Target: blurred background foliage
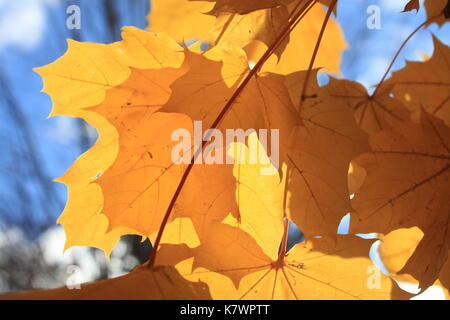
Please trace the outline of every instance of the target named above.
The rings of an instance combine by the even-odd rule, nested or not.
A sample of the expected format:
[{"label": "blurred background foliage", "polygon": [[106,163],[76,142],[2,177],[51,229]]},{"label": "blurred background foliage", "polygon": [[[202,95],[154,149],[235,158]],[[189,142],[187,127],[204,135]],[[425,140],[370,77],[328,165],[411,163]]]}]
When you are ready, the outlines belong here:
[{"label": "blurred background foliage", "polygon": [[[31,69],[49,63],[63,55],[67,48],[66,38],[82,41],[109,43],[121,40],[121,27],[128,25],[147,28],[148,23],[146,17],[151,8],[150,0],[0,0],[0,215],[0,292],[4,292],[35,288],[52,288],[65,285],[71,271],[71,264],[79,267],[78,280],[82,282],[123,274],[148,258],[152,245],[147,242],[141,243],[139,237],[130,236],[124,237],[112,253],[111,259],[108,263],[103,253],[93,248],[72,248],[63,254],[64,232],[55,222],[66,202],[66,191],[63,185],[51,181],[63,174],[78,156],[89,148],[96,140],[96,131],[82,120],[66,117],[47,118],[52,106],[50,98],[40,91],[42,87],[41,78]],[[395,53],[403,41],[425,18],[425,11],[400,13],[408,0],[348,0],[339,2],[337,18],[343,28],[349,48],[343,53],[341,67],[342,77],[358,81],[369,88],[379,81]],[[433,51],[431,31],[448,45],[450,37],[450,27],[448,23],[440,29],[435,25],[418,33],[408,44],[393,69],[403,68],[405,60],[421,60],[424,55],[430,56]],[[366,25],[367,9],[371,5],[378,5],[381,9],[381,30],[369,30]],[[74,4],[81,8],[81,29],[70,30],[66,27],[67,7]]]}]

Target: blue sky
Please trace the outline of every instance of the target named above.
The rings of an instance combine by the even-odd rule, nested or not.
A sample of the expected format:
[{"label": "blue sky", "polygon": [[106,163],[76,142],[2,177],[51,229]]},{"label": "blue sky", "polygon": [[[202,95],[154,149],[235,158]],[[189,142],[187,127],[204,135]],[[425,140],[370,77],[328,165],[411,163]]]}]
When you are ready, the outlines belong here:
[{"label": "blue sky", "polygon": [[[81,39],[85,41],[108,43],[119,37],[121,26],[130,25],[145,28],[147,24],[146,17],[149,7],[148,0],[89,0],[69,1],[47,0],[0,0],[0,54],[1,76],[9,91],[9,95],[2,94],[0,101],[0,143],[2,147],[0,178],[0,222],[6,220],[20,223],[25,216],[34,223],[45,225],[56,220],[61,211],[66,199],[65,187],[55,182],[39,186],[36,170],[28,168],[34,159],[28,154],[32,151],[39,166],[38,174],[49,181],[63,174],[71,164],[92,142],[96,131],[87,129],[92,138],[87,144],[80,140],[80,124],[79,120],[63,117],[46,118],[51,109],[51,99],[45,94],[40,92],[42,85],[41,78],[31,69],[50,63],[66,51],[66,38]],[[402,41],[425,19],[424,9],[419,12],[400,13],[407,0],[375,0],[371,1],[345,0],[338,3],[338,20],[342,26],[350,48],[344,53],[341,67],[344,78],[360,81],[368,87],[378,82]],[[409,42],[393,69],[404,67],[404,59],[419,60],[421,52],[431,56],[433,49],[430,32],[436,33],[447,45],[450,40],[450,28],[448,24],[439,30],[435,25],[419,33]],[[81,29],[79,33],[71,32],[66,27],[66,9],[71,3],[81,6]],[[381,7],[381,30],[367,30],[367,7],[374,4]],[[106,5],[113,9],[117,23],[113,28],[106,28]],[[27,126],[25,134],[20,126]]]},{"label": "blue sky", "polygon": [[[0,0],[0,54],[1,76],[7,86],[8,96],[2,91],[0,101],[0,117],[5,120],[0,122],[0,143],[3,147],[3,153],[0,159],[1,168],[0,173],[0,222],[5,221],[22,224],[24,220],[31,220],[30,226],[45,226],[53,223],[59,215],[66,200],[66,191],[63,185],[50,181],[63,174],[71,164],[95,139],[95,130],[90,130],[92,137],[87,144],[80,140],[80,120],[64,117],[47,118],[52,106],[51,99],[45,94],[41,92],[42,82],[40,78],[32,69],[52,62],[63,54],[67,47],[66,38],[73,38],[85,41],[109,43],[120,37],[121,26],[130,25],[146,28],[146,15],[149,9],[148,0],[114,1],[93,0],[85,1],[34,0]],[[81,8],[82,23],[80,32],[72,32],[66,28],[66,7],[71,4],[78,4]],[[106,4],[117,13],[117,24],[112,28],[106,28]],[[32,158],[37,162],[43,178],[38,180],[36,170],[31,169]],[[37,235],[42,229],[32,227],[30,231],[32,236]],[[42,188],[41,179],[50,182]]]}]

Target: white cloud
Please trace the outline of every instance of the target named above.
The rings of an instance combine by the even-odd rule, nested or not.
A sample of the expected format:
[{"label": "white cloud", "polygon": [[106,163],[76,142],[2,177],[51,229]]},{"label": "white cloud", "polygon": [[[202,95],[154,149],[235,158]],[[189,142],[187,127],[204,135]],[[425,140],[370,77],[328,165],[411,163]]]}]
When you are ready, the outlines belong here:
[{"label": "white cloud", "polygon": [[[433,285],[426,290],[420,294],[411,298],[410,300],[446,300],[446,298],[444,290],[439,286]],[[399,286],[402,290],[406,291],[412,294],[416,294],[420,292],[420,290],[417,282],[416,284],[407,282],[397,281],[396,281]]]},{"label": "white cloud", "polygon": [[[112,252],[110,261],[108,262],[103,252],[97,250],[92,254],[89,247],[72,247],[63,253],[65,238],[65,232],[61,226],[57,226],[49,229],[40,237],[39,242],[42,249],[43,257],[45,263],[52,265],[56,264],[62,266],[66,272],[66,277],[63,277],[62,281],[66,281],[71,274],[69,270],[71,267],[75,266],[77,270],[77,280],[81,283],[91,282],[97,279],[100,275],[100,269],[102,265],[108,268],[110,277],[116,277],[126,273],[125,269],[130,262],[126,260],[127,247],[125,243],[119,242]],[[131,261],[132,267],[139,263],[136,261]],[[65,283],[60,283],[59,286],[65,285]]]},{"label": "white cloud", "polygon": [[0,0],[0,49],[8,45],[13,45],[21,47],[23,49],[30,49],[37,45],[41,39],[45,25],[45,20],[47,16],[46,10],[46,6],[56,3],[55,0],[18,0],[10,1]]},{"label": "white cloud", "polygon": [[382,0],[381,3],[382,8],[387,10],[397,12],[401,12],[404,8],[406,4],[407,4],[409,0],[399,0],[395,1],[389,0]]},{"label": "white cloud", "polygon": [[422,293],[410,299],[413,300],[446,300],[445,293],[443,289],[441,287],[437,286],[431,286],[426,290]]},{"label": "white cloud", "polygon": [[65,239],[65,234],[62,227],[53,227],[48,230],[40,237],[39,242],[42,249],[43,257],[44,261],[49,264],[56,264],[64,266],[67,268],[72,265],[76,265],[79,270],[79,274],[78,274],[81,283],[89,282],[95,280],[99,275],[99,269],[98,262],[89,252],[89,247],[75,247],[68,250],[63,254]]},{"label": "white cloud", "polygon": [[69,117],[57,116],[53,118],[56,123],[52,127],[49,133],[50,137],[51,138],[60,143],[72,144],[79,140],[80,134],[80,127],[77,121],[77,119]]}]

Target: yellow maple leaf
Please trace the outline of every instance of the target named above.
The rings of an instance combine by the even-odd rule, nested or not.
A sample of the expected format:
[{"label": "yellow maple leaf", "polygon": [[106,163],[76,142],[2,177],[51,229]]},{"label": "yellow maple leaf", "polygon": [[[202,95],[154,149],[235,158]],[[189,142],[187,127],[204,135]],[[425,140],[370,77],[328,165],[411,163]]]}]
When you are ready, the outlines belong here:
[{"label": "yellow maple leaf", "polygon": [[214,38],[210,31],[214,25],[215,21],[215,17],[205,14],[213,8],[213,4],[205,1],[171,0],[153,0],[151,3],[151,10],[148,16],[149,25],[149,29],[158,32],[166,32],[178,42],[189,41],[195,39],[200,39],[206,41],[213,41]]},{"label": "yellow maple leaf", "polygon": [[444,120],[447,125],[450,125],[450,48],[435,37],[433,35],[434,45],[434,52],[432,57],[424,62],[407,62],[406,67],[394,73],[392,77],[386,84],[392,86],[391,92],[399,99],[403,102],[406,107],[412,112],[414,117],[417,119],[422,108],[431,114]]},{"label": "yellow maple leaf", "polygon": [[[291,32],[289,42],[283,52],[280,56],[278,61],[273,57],[263,66],[262,71],[272,72],[284,74],[288,74],[296,71],[309,69],[308,68],[325,16],[325,10],[319,6],[314,6]],[[324,33],[322,42],[318,53],[314,63],[313,68],[322,68],[327,71],[336,74],[340,74],[341,53],[347,48],[347,45],[343,32],[335,19],[331,18]],[[263,53],[268,45],[259,41],[251,41],[245,48],[250,60],[255,62]]]},{"label": "yellow maple leaf", "polygon": [[305,99],[300,112],[300,116],[304,125],[296,127],[292,135],[287,157],[288,171],[288,185],[291,195],[289,201],[290,213],[287,217],[297,224],[307,237],[318,235],[334,235],[343,216],[351,210],[348,187],[348,173],[351,160],[359,154],[369,151],[368,136],[364,131],[359,128],[355,120],[354,109],[350,108],[342,101],[333,97],[333,83],[323,87],[314,89],[310,88],[307,93],[313,97]]},{"label": "yellow maple leaf", "polygon": [[[166,31],[178,41],[194,39],[199,39],[211,42],[216,45],[226,45],[245,47],[250,58],[255,64],[267,46],[271,45],[280,34],[295,9],[301,4],[296,1],[270,1],[271,5],[258,2],[240,2],[235,4],[246,7],[246,10],[221,10],[217,17],[205,14],[198,14],[212,9],[212,3],[205,1],[173,0],[169,1],[161,0],[152,1],[154,8],[149,16],[150,30]],[[326,13],[322,7],[317,5],[311,8],[298,25],[274,51],[280,59],[278,64],[276,59],[264,67],[264,70],[286,74],[291,72],[307,69]],[[338,74],[342,51],[347,47],[343,33],[335,19],[331,19],[327,27],[321,47],[314,66],[322,67],[331,72]],[[182,15],[182,19],[169,19],[174,15]],[[328,0],[323,2],[328,4]]]},{"label": "yellow maple leaf", "polygon": [[[66,185],[68,189],[68,203],[58,222],[62,224],[67,236],[65,248],[77,245],[88,245],[103,249],[108,255],[122,234],[140,233],[130,228],[122,227],[110,231],[108,218],[102,214],[103,204],[102,190],[92,183],[107,170],[116,159],[119,148],[119,132],[106,118],[88,109],[94,106],[101,104],[110,90],[124,82],[131,74],[132,68],[147,69],[159,69],[163,67],[180,67],[183,60],[182,50],[175,41],[163,34],[154,34],[131,27],[126,27],[123,31],[123,40],[109,45],[90,43],[81,43],[70,40],[66,54],[52,64],[36,69],[43,79],[45,92],[51,96],[53,103],[52,115],[61,115],[81,118],[97,129],[99,137],[94,146],[78,158],[65,174],[56,180]],[[141,92],[141,100],[147,91],[137,87]],[[118,88],[125,97],[127,88]],[[127,93],[133,92],[132,87]]]},{"label": "yellow maple leaf", "polygon": [[417,226],[423,231],[424,235],[415,252],[400,273],[409,273],[419,280],[420,287],[424,290],[435,281],[447,257],[450,239],[448,230],[450,226],[449,189],[450,157],[449,153],[450,129],[441,121],[423,111],[420,123],[406,122],[393,128],[386,129],[371,137],[370,141],[373,153],[360,156],[355,162],[366,169],[367,175],[363,185],[352,201],[354,211],[350,231],[357,233],[379,232],[385,234],[395,229]]},{"label": "yellow maple leaf", "polygon": [[257,10],[277,7],[296,0],[251,0],[247,1],[233,0],[204,0],[210,2],[215,2],[213,9],[208,14],[214,15],[218,15],[225,12],[227,13],[231,13],[246,14]]},{"label": "yellow maple leaf", "polygon": [[[250,71],[248,65],[245,54],[240,48],[233,49],[217,47],[213,50],[202,54],[187,52],[185,62],[189,67],[189,72],[175,81],[172,87],[173,93],[167,103],[160,110],[167,112],[186,113],[193,121],[202,121],[203,128],[210,128],[238,87]],[[299,72],[289,77],[275,74],[261,74],[250,79],[245,87],[231,106],[230,110],[218,125],[218,127],[226,137],[226,130],[231,129],[241,130],[244,134],[248,135],[248,130],[266,130],[277,129],[279,136],[280,164],[283,160],[288,145],[291,132],[294,126],[301,123],[300,119],[291,99],[291,90],[288,86],[297,79],[299,81],[304,77]]]},{"label": "yellow maple leaf", "polygon": [[107,279],[85,284],[81,284],[79,289],[62,288],[50,290],[34,290],[8,294],[0,296],[0,300],[160,300],[164,299],[179,300],[209,300],[211,297],[207,286],[201,282],[190,282],[185,279],[171,266],[159,266],[151,269],[143,265],[138,267],[131,272],[123,276],[111,279]]},{"label": "yellow maple leaf", "polygon": [[409,121],[411,116],[409,111],[400,99],[393,97],[389,95],[391,87],[389,84],[383,84],[377,92],[373,95],[369,95],[366,89],[360,84],[356,82],[347,80],[336,79],[332,77],[327,87],[327,92],[328,98],[333,100],[340,105],[348,107],[354,110],[355,119],[360,128],[370,135],[374,134],[383,129],[395,126],[400,124],[404,121]]},{"label": "yellow maple leaf", "polygon": [[[424,235],[422,231],[416,227],[411,228],[405,228],[397,229],[385,235],[381,235],[380,239],[381,241],[379,248],[380,257],[384,265],[389,272],[391,277],[398,281],[404,282],[417,285],[419,283],[415,278],[408,274],[398,274],[402,269],[413,254]],[[439,279],[432,285],[441,287],[445,290],[446,298],[450,300],[449,288],[450,260],[448,257],[445,264],[442,268],[439,274]]]},{"label": "yellow maple leaf", "polygon": [[[237,182],[235,193],[239,214],[238,218],[230,216],[222,221],[213,221],[209,227],[209,232],[199,244],[194,233],[176,220],[167,225],[168,239],[171,243],[165,241],[157,254],[156,262],[160,264],[172,262],[186,279],[193,281],[199,280],[208,284],[213,299],[389,299],[396,289],[390,279],[378,272],[379,286],[372,288],[368,282],[370,275],[366,272],[374,265],[368,257],[369,248],[373,242],[352,236],[339,236],[335,239],[329,238],[314,238],[307,242],[296,246],[285,255],[286,248],[283,244],[280,250],[280,241],[287,230],[287,224],[283,223],[285,212],[285,185],[278,175],[260,175],[261,164],[238,163],[237,159],[248,157],[251,149],[243,144],[235,143],[229,149],[229,153],[235,155],[234,176]],[[183,235],[178,245],[174,244],[172,236],[178,233]],[[249,142],[250,146],[258,143],[256,135],[252,135]]]}]

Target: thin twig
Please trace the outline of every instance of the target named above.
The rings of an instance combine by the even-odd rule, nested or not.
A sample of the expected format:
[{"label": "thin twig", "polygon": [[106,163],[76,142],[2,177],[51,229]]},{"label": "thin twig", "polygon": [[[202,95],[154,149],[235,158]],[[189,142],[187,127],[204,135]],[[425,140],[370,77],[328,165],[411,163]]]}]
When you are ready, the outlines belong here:
[{"label": "thin twig", "polygon": [[381,85],[385,80],[402,50],[412,37],[424,26],[429,23],[433,20],[438,18],[443,15],[442,14],[442,13],[438,15],[428,19],[417,27],[403,42],[399,49],[397,51],[395,55],[383,76],[381,80],[377,85],[377,86],[371,96],[372,97],[374,97],[378,91]]},{"label": "thin twig", "polygon": [[306,92],[310,77],[311,72],[321,43],[324,33],[330,17],[337,3],[337,0],[333,0],[330,5],[329,4],[328,10],[320,31],[318,38],[316,42],[315,48],[313,52],[307,72],[306,76],[301,93],[300,105],[298,110],[300,111],[304,100],[306,96]]}]

